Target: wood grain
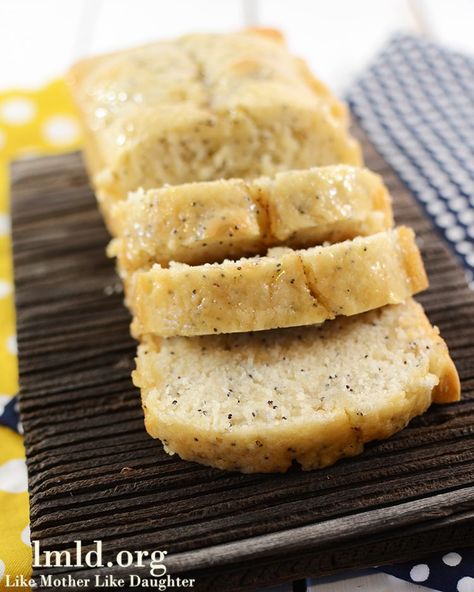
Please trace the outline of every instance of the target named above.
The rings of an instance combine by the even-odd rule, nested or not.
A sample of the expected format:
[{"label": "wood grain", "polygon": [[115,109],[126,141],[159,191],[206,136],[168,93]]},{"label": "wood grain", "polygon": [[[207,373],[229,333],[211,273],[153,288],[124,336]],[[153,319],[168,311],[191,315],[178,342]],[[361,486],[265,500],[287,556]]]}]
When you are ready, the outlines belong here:
[{"label": "wood grain", "polygon": [[[369,445],[363,455],[315,472],[292,471],[285,475],[242,475],[218,471],[169,456],[145,433],[138,393],[129,380],[136,346],[128,334],[129,319],[112,262],[103,255],[108,238],[91,194],[79,153],[18,162],[12,167],[14,252],[21,393],[20,407],[25,433],[30,492],[32,538],[40,541],[43,549],[72,549],[74,539],[81,539],[86,550],[96,538],[104,541],[104,557],[109,561],[120,550],[169,550],[169,570],[198,577],[198,590],[246,590],[299,577],[334,573],[343,569],[391,562],[474,542],[474,298],[455,259],[405,187],[359,131],[370,168],[382,173],[394,197],[397,222],[416,228],[432,287],[419,298],[447,341],[462,378],[463,399],[460,404],[434,407],[390,440]],[[105,572],[148,574],[149,568],[113,568]],[[48,570],[35,569],[35,577]]]}]

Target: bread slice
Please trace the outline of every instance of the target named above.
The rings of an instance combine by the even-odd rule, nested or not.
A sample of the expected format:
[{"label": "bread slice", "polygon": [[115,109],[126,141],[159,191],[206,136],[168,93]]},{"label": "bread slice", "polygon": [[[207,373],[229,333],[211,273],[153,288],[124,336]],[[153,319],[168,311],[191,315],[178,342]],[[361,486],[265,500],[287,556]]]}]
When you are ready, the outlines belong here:
[{"label": "bread slice", "polygon": [[412,229],[401,227],[397,229],[332,245],[296,251],[280,247],[270,250],[267,256],[192,267],[184,264],[173,264],[167,269],[156,264],[150,270],[136,272],[128,283],[127,291],[128,301],[136,318],[134,329],[136,335],[150,333],[162,336],[191,335],[253,331],[318,323],[339,315],[349,316],[388,304],[397,303],[427,287],[427,279]]},{"label": "bread slice", "polygon": [[338,163],[359,165],[362,160],[359,144],[349,134],[346,106],[334,97],[323,84],[314,78],[302,60],[290,55],[279,33],[258,29],[229,34],[196,34],[84,60],[72,67],[68,79],[83,126],[86,160],[93,184],[106,216],[111,202],[140,187],[150,189],[164,185],[236,177],[246,178],[272,174],[280,170]]},{"label": "bread slice", "polygon": [[444,342],[426,318],[420,305],[410,299],[406,303],[382,308],[351,318],[340,318],[322,325],[249,334],[163,339],[149,337],[139,346],[134,382],[141,389],[146,429],[152,437],[161,439],[168,453],[222,469],[238,470],[245,473],[284,471],[295,461],[307,470],[330,465],[340,458],[361,453],[366,442],[386,438],[401,429],[415,416],[425,412],[432,402],[446,403],[459,400],[460,387],[457,373]]},{"label": "bread slice", "polygon": [[323,167],[285,172],[251,181],[233,179],[188,184],[132,193],[127,199],[117,203],[112,209],[111,218],[112,229],[118,238],[111,242],[109,254],[118,256],[119,268],[126,274],[157,262],[166,267],[172,260],[193,265],[262,253],[269,247],[282,244],[296,248],[311,246],[327,241],[335,242],[376,233],[392,227],[393,221],[390,197],[381,177],[365,169],[344,165]]}]

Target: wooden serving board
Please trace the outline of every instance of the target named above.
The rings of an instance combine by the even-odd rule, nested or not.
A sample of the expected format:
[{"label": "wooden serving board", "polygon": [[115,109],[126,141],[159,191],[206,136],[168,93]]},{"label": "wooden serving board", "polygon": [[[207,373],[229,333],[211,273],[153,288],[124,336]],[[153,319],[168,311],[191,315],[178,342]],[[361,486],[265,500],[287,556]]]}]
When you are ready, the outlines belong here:
[{"label": "wooden serving board", "polygon": [[[168,550],[168,571],[197,578],[196,590],[221,591],[250,590],[263,585],[407,559],[474,543],[474,296],[467,287],[462,270],[405,187],[359,131],[369,167],[382,173],[394,197],[397,222],[412,225],[418,234],[432,287],[419,298],[447,341],[462,378],[463,399],[460,404],[436,406],[389,440],[368,445],[364,454],[322,470],[307,473],[295,470],[283,475],[244,475],[218,471],[169,456],[144,431],[139,395],[129,379],[136,346],[128,334],[129,314],[124,307],[113,263],[103,254],[108,239],[87,180],[79,153],[18,162],[12,168],[13,233],[21,391],[20,406],[25,435],[30,491],[32,539],[40,541],[43,550],[71,549],[78,538],[86,551],[97,539],[103,540],[105,560],[112,559],[118,550]],[[76,577],[99,573],[148,575],[149,567],[76,569]],[[72,573],[74,568],[56,568],[48,573]],[[38,567],[35,577],[49,570]]]}]

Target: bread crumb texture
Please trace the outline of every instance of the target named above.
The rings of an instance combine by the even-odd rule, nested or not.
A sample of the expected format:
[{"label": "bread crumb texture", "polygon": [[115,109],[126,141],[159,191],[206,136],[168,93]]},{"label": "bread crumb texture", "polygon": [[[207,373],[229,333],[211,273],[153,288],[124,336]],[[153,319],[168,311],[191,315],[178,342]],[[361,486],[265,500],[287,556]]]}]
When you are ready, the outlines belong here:
[{"label": "bread crumb texture", "polygon": [[133,325],[135,335],[150,333],[162,336],[197,335],[253,331],[318,323],[342,315],[353,315],[385,305],[399,303],[428,286],[422,260],[415,244],[413,231],[404,226],[397,229],[332,245],[296,251],[280,247],[270,250],[267,256],[196,266],[173,263],[167,269],[155,264],[149,271],[137,271],[126,284],[128,301],[136,318]]},{"label": "bread crumb texture", "polygon": [[283,244],[296,248],[313,246],[327,241],[333,243],[382,231],[394,225],[390,197],[381,177],[365,169],[346,165],[333,165],[304,170],[288,171],[250,181],[238,179],[193,183],[131,193],[127,199],[116,203],[111,211],[111,227],[115,237],[109,248],[109,254],[117,256],[122,274],[157,263],[166,266],[172,261],[196,264],[263,253],[270,247]]},{"label": "bread crumb texture", "polygon": [[149,189],[164,185],[236,177],[246,178],[273,174],[277,171],[338,163],[358,165],[362,162],[360,146],[348,133],[348,117],[346,107],[320,82],[314,78],[303,61],[291,55],[279,38],[255,29],[231,34],[196,34],[107,55],[85,59],[70,69],[68,79],[84,128],[86,161],[97,193],[106,216],[111,203],[139,187]]},{"label": "bread crumb texture", "polygon": [[305,470],[324,467],[343,457],[360,454],[366,442],[386,438],[406,426],[410,419],[426,411],[433,401],[441,403],[459,400],[459,379],[444,342],[426,318],[420,305],[409,299],[406,303],[383,308],[350,318],[339,318],[324,325],[247,334],[161,339],[148,336],[138,348],[137,368],[133,376],[135,384],[141,388],[146,428],[151,436],[162,440],[166,451],[187,460],[246,473],[285,471],[296,461]]}]

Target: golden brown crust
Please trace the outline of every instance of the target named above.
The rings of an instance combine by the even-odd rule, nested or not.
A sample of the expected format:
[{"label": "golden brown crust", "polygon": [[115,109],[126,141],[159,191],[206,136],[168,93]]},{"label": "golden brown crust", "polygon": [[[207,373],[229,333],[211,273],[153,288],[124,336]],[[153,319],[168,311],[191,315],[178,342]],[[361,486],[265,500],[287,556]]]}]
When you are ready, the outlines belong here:
[{"label": "golden brown crust", "polygon": [[433,401],[439,404],[450,403],[459,401],[461,397],[461,389],[460,380],[456,366],[451,358],[446,344],[440,335],[437,326],[431,326],[427,318],[424,319],[426,330],[431,332],[434,345],[431,354],[431,362],[430,371],[439,377],[439,382],[433,392]]},{"label": "golden brown crust", "polygon": [[399,237],[404,265],[407,272],[407,276],[411,283],[413,293],[416,293],[426,289],[429,284],[420,251],[419,250],[416,245],[414,232],[411,228],[403,226],[399,228]]},{"label": "golden brown crust", "polygon": [[384,224],[386,228],[391,228],[394,223],[393,211],[392,206],[392,200],[390,195],[386,186],[381,177],[381,182],[376,189],[374,193],[374,207],[373,205],[375,211],[382,211],[384,215]]},{"label": "golden brown crust", "polygon": [[271,29],[223,35],[193,35],[84,60],[71,68],[68,78],[84,129],[86,158],[94,187],[107,218],[109,205],[139,187],[149,188],[200,180],[236,177],[250,178],[282,170],[342,162],[359,165],[362,160],[359,145],[348,133],[345,107],[286,50],[279,34]]},{"label": "golden brown crust", "polygon": [[183,262],[193,265],[264,253],[270,247],[281,245],[302,248],[328,242],[333,243],[377,233],[392,227],[393,221],[390,197],[381,178],[366,169],[342,165],[336,165],[296,171],[288,171],[275,176],[249,181],[237,179],[180,185],[131,194],[128,199],[115,204],[111,211],[110,222],[115,237],[108,254],[117,255],[120,269],[126,274],[140,268],[145,269],[156,263],[166,266],[172,261]]},{"label": "golden brown crust", "polygon": [[259,27],[248,27],[243,31],[249,33],[264,37],[264,38],[272,40],[281,45],[286,45],[286,40],[284,34],[279,30],[273,28]]},{"label": "golden brown crust", "polygon": [[[109,211],[130,189],[236,176],[250,178],[287,169],[339,162],[361,163],[361,154],[357,143],[347,134],[348,110],[311,72],[304,62],[287,54],[283,36],[273,29],[256,29],[230,36],[193,36],[81,61],[70,70],[69,79],[82,120],[87,165],[105,217],[115,231]],[[335,263],[341,274],[334,274],[334,263],[321,257],[317,265],[308,253],[286,252],[275,256],[273,272],[254,267],[242,281],[232,272],[230,283],[222,276],[223,268],[205,268],[203,274],[213,280],[195,288],[186,277],[195,271],[185,270],[174,284],[171,273],[141,274],[126,280],[127,297],[138,317],[134,325],[138,336],[144,332],[192,335],[205,332],[260,330],[272,327],[316,323],[341,315],[350,315],[391,302],[398,302],[427,287],[428,282],[412,230],[401,227],[394,242],[388,241],[380,250],[381,260],[368,259],[364,269],[364,253],[346,250]],[[295,459],[305,469],[327,466],[342,457],[361,453],[365,442],[390,436],[416,415],[424,412],[432,402],[445,403],[460,400],[460,381],[443,339],[411,301],[401,310],[400,325],[415,337],[392,363],[402,364],[402,355],[412,360],[419,355],[421,368],[414,362],[412,380],[380,405],[363,412],[341,406],[288,422],[247,425],[241,429],[224,430],[158,408],[156,398],[167,387],[168,362],[161,371],[139,360],[133,380],[141,387],[148,433],[163,440],[166,449],[185,458],[221,468],[251,472],[285,471]],[[315,222],[304,208],[284,208],[279,195],[265,202],[246,185],[250,197],[262,208],[261,214],[241,218],[248,231],[242,251],[221,252],[220,257],[252,253],[274,244],[302,245],[319,239],[307,229],[299,236],[300,229]],[[130,245],[121,244],[121,265],[127,272],[157,260],[167,265],[183,245],[184,240],[160,261],[158,249],[150,254],[147,263],[129,263]],[[371,205],[387,228],[393,223],[387,191],[381,184]],[[159,354],[170,342],[144,334],[143,344]],[[209,225],[209,235],[219,238],[222,231],[214,218]],[[202,262],[211,259],[218,252],[210,248],[201,252]],[[127,86],[132,68],[140,83]],[[329,215],[330,207],[326,203],[315,216]],[[152,280],[156,274],[161,284],[159,298]],[[316,365],[323,365],[325,349],[316,356]],[[345,227],[332,237],[339,241],[349,229]],[[198,250],[190,241],[190,264]],[[389,336],[382,337],[394,344],[397,325]],[[195,316],[196,310],[208,312],[204,321]],[[227,295],[221,297],[221,284],[226,284]],[[340,334],[336,332],[330,339],[338,342]],[[378,370],[376,362],[367,375]],[[383,270],[371,275],[370,269]],[[137,61],[128,67],[127,60]],[[360,335],[354,334],[351,345]]]},{"label": "golden brown crust", "polygon": [[[327,466],[346,456],[360,454],[366,442],[389,437],[402,428],[415,416],[424,413],[432,402],[445,403],[459,400],[459,381],[445,344],[426,318],[420,305],[409,299],[404,305],[391,306],[349,319],[338,319],[319,328],[294,329],[262,335],[161,339],[145,335],[137,360],[134,383],[141,388],[146,427],[151,436],[162,440],[167,451],[179,454],[182,458],[223,469],[251,472],[285,471],[295,460],[306,470]],[[264,388],[267,383],[274,403],[287,410],[288,401],[307,399],[319,412],[281,412],[288,417],[277,416],[262,420],[256,389]],[[197,406],[203,405],[203,399],[208,399],[208,415],[196,416],[193,409],[179,412],[187,378],[192,386],[193,400]],[[233,404],[237,413],[244,404],[257,411],[257,418],[233,426],[225,419]],[[344,368],[357,392],[346,399],[347,385],[341,384],[341,392],[327,390],[328,383],[339,375],[339,368]],[[224,393],[213,410],[207,394],[212,391],[218,400],[222,389],[226,392],[231,384],[233,397],[243,397],[230,405]],[[375,387],[374,376],[388,357],[387,383]],[[295,376],[285,402],[282,391],[272,391],[274,385],[280,385],[286,376]],[[310,355],[315,357],[316,378],[309,376],[305,384],[300,368],[311,368]],[[202,391],[195,381],[196,374],[214,382]],[[170,359],[179,360],[178,381],[174,379]],[[208,366],[195,371],[203,356],[210,356]],[[214,377],[205,377],[211,366],[219,368]],[[178,405],[166,406],[166,399],[176,397]],[[228,362],[232,357],[237,369],[233,374]],[[327,413],[318,407],[327,404]],[[239,376],[249,376],[239,383]]]},{"label": "golden brown crust", "polygon": [[438,327],[432,326],[425,314],[421,314],[416,317],[409,316],[400,318],[400,324],[403,329],[411,332],[415,341],[420,333],[428,335],[432,342],[429,346],[430,362],[430,371],[438,377],[439,381],[433,390],[433,402],[441,404],[459,401],[461,397],[461,388],[459,376],[455,365],[450,356],[448,348],[440,334]]},{"label": "golden brown crust", "polygon": [[[439,404],[455,402],[459,401],[461,397],[461,388],[459,376],[455,364],[451,358],[442,357],[434,362],[433,372],[439,373],[440,381],[434,391],[433,396],[434,402]],[[443,341],[443,346],[447,349]]]},{"label": "golden brown crust", "polygon": [[137,319],[135,329],[167,337],[177,335],[198,335],[252,331],[319,323],[339,315],[350,316],[388,304],[400,303],[417,291],[421,282],[406,274],[414,269],[403,265],[400,252],[415,251],[414,235],[403,228],[328,246],[297,251],[283,248],[272,249],[267,257],[244,259],[203,266],[173,265],[169,268],[155,266],[147,271],[139,271],[131,276],[127,290],[130,306]]}]

